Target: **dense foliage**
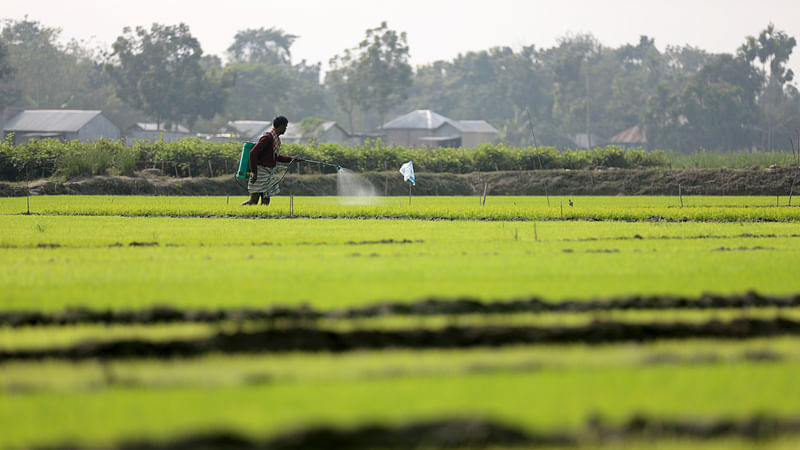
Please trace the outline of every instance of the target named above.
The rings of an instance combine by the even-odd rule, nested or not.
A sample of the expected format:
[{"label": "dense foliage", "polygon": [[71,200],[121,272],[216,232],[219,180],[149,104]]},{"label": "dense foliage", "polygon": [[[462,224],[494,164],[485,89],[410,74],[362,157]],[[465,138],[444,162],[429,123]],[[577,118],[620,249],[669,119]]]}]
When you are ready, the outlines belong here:
[{"label": "dense foliage", "polygon": [[[138,170],[149,168],[160,168],[165,175],[184,176],[216,176],[233,173],[236,169],[241,155],[240,142],[216,143],[193,139],[186,139],[173,143],[138,141],[130,147],[119,141],[101,140],[89,144],[73,141],[64,143],[52,139],[36,140],[16,147],[7,139],[0,144],[0,179],[14,181],[56,176],[72,177],[92,175],[129,175]],[[454,148],[420,149],[384,146],[379,142],[367,142],[359,147],[349,147],[336,144],[305,145],[287,144],[282,147],[282,153],[342,166],[355,171],[373,171],[394,170],[411,159],[418,171],[426,172],[465,173],[484,171],[553,169],[581,169],[595,167],[635,168],[640,167],[666,167],[670,163],[664,151],[649,152],[612,146],[590,150],[571,150],[559,151],[553,147],[516,147],[499,144],[485,144],[475,149]],[[316,173],[320,168],[315,163],[291,168],[302,173]]]}]

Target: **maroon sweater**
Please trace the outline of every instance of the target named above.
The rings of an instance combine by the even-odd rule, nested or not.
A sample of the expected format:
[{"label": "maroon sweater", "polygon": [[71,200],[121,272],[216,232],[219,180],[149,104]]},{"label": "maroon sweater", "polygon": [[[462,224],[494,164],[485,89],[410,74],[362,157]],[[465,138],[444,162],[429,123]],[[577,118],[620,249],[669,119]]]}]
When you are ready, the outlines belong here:
[{"label": "maroon sweater", "polygon": [[250,171],[256,174],[258,165],[265,166],[271,168],[275,167],[277,162],[287,163],[292,161],[293,157],[278,154],[275,150],[274,139],[272,133],[265,133],[259,140],[255,146],[251,149],[249,155]]}]

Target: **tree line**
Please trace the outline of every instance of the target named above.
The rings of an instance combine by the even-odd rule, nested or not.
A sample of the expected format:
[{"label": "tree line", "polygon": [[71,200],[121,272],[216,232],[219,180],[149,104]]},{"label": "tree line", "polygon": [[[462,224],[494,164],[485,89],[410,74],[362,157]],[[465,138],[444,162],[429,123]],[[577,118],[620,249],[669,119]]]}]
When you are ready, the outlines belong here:
[{"label": "tree line", "polygon": [[236,33],[224,57],[206,55],[186,24],[125,28],[109,49],[93,48],[86,42],[59,43],[61,30],[28,19],[4,21],[0,33],[0,107],[99,109],[124,128],[138,121],[153,121],[165,127],[181,124],[200,132],[219,132],[232,120],[268,120],[280,113],[295,121],[311,117],[336,120],[352,132],[369,132],[396,116],[415,109],[431,109],[454,119],[485,119],[500,131],[498,140],[513,145],[576,148],[569,137],[584,134],[597,143],[635,125],[646,132],[649,148],[691,152],[699,150],[774,150],[795,146],[800,122],[800,94],[787,63],[797,41],[770,24],[757,35],[745,37],[735,54],[713,54],[692,46],[668,46],[659,51],[653,38],[642,36],[638,42],[614,48],[606,47],[590,34],[566,35],[550,48],[527,46],[517,49],[498,47],[461,54],[453,58],[411,68],[406,34],[390,28],[386,22],[365,31],[364,40],[332,57],[324,74],[320,63],[293,62],[291,48],[298,36],[277,28],[245,29]]}]

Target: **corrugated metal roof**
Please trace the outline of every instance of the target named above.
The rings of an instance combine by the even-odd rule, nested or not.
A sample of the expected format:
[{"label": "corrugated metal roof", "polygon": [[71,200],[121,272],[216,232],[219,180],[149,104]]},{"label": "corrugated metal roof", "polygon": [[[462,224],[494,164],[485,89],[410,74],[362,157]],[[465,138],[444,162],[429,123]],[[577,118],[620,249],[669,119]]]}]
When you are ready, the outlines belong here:
[{"label": "corrugated metal roof", "polygon": [[335,126],[339,126],[338,125],[335,121],[328,121],[321,124],[323,131],[327,131]]},{"label": "corrugated metal roof", "polygon": [[[589,143],[589,136],[585,133],[581,133],[583,134],[579,134],[568,136],[573,143],[579,148],[588,149],[590,148]],[[605,144],[605,139],[593,133],[591,135],[591,148],[597,147]]]},{"label": "corrugated metal roof", "polygon": [[446,123],[448,123],[461,132],[478,133],[497,133],[498,131],[484,120],[453,120],[439,114],[431,110],[417,110],[386,123],[383,127],[385,129],[418,129],[433,130],[437,129]]},{"label": "corrugated metal roof", "polygon": [[240,120],[229,122],[229,125],[238,131],[241,136],[245,138],[249,138],[260,137],[261,134],[272,126],[272,121],[267,121]]},{"label": "corrugated metal roof", "polygon": [[609,139],[608,143],[613,144],[647,144],[646,132],[641,126],[634,126],[617,134]]},{"label": "corrugated metal roof", "polygon": [[9,119],[4,126],[4,130],[8,131],[25,132],[76,132],[96,117],[102,113],[98,110],[25,110]]},{"label": "corrugated metal roof", "polygon": [[446,122],[451,120],[431,110],[417,110],[397,118],[383,125],[383,129],[425,129],[432,130],[437,128]]},{"label": "corrugated metal roof", "polygon": [[159,129],[159,124],[155,123],[138,122],[134,125],[143,131],[164,131],[186,133],[190,132],[185,126],[173,124],[169,130]]},{"label": "corrugated metal roof", "polygon": [[287,126],[286,130],[283,136],[281,136],[281,139],[294,138],[302,138],[302,130],[299,123],[294,122],[290,122]]},{"label": "corrugated metal roof", "polygon": [[479,133],[496,133],[499,131],[484,120],[462,120],[458,121],[451,121],[457,129],[462,132]]},{"label": "corrugated metal roof", "polygon": [[294,123],[290,122],[287,127],[284,137],[295,138],[300,138],[319,135],[322,132],[326,132],[337,126],[343,133],[348,134],[336,121],[326,121],[317,124],[314,128],[306,131],[306,135],[304,135],[300,123]]}]

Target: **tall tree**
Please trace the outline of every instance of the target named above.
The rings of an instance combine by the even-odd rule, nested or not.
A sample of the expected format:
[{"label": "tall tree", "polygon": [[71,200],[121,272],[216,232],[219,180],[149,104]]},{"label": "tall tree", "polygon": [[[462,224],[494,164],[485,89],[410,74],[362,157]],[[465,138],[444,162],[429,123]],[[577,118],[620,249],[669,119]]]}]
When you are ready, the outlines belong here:
[{"label": "tall tree", "polygon": [[141,26],[134,31],[126,27],[114,43],[110,62],[105,66],[115,83],[117,95],[128,104],[149,114],[159,123],[175,124],[182,123],[191,127],[198,117],[210,118],[223,109],[226,89],[232,84],[232,79],[223,77],[221,71],[207,72],[204,67],[203,53],[199,43],[191,34],[187,25],[183,24],[172,26],[153,24],[149,31]]},{"label": "tall tree", "polygon": [[281,113],[281,106],[287,100],[288,92],[287,87],[292,81],[286,71],[279,67],[265,64],[239,64],[228,67],[236,73],[236,81],[231,90],[228,106],[228,116],[235,120],[270,120],[277,114]]},{"label": "tall tree", "polygon": [[14,103],[19,96],[18,91],[8,83],[14,76],[16,69],[10,64],[9,49],[7,43],[0,37],[0,109]]},{"label": "tall tree", "polygon": [[278,28],[270,28],[266,29],[262,27],[258,29],[248,29],[237,32],[234,38],[234,42],[227,50],[229,56],[232,63],[257,63],[275,65],[291,65],[291,47],[298,36],[289,34]]},{"label": "tall tree", "polygon": [[355,131],[354,124],[354,117],[362,95],[362,84],[358,77],[354,56],[350,49],[346,49],[342,55],[337,55],[330,59],[329,64],[330,68],[326,75],[325,83],[333,93],[336,105],[344,112],[347,117],[350,131]]},{"label": "tall tree", "polygon": [[407,36],[405,32],[399,34],[395,31],[388,28],[387,22],[383,21],[379,27],[367,30],[365,39],[359,44],[360,57],[357,64],[357,71],[364,84],[364,94],[362,98],[362,105],[368,110],[373,109],[377,112],[380,126],[385,123],[385,116],[392,106],[405,100],[412,82],[412,68],[408,62],[409,56],[409,48],[407,44]]},{"label": "tall tree", "polygon": [[760,62],[762,66],[763,87],[758,101],[763,111],[763,117],[760,127],[763,136],[762,144],[766,150],[773,150],[776,140],[776,134],[783,135],[781,141],[785,142],[791,130],[786,127],[799,119],[793,114],[786,114],[791,110],[786,103],[791,102],[789,93],[784,92],[784,87],[795,78],[793,71],[785,67],[796,45],[796,39],[788,35],[783,31],[776,30],[774,24],[770,23],[767,28],[761,31],[758,38],[749,35],[738,51],[739,57],[749,62]]},{"label": "tall tree", "polygon": [[9,57],[8,46],[4,40],[0,37],[0,81],[4,81],[10,79],[13,75],[15,71],[11,65],[9,61]]},{"label": "tall tree", "polygon": [[758,120],[758,109],[755,102],[758,85],[758,74],[744,59],[725,54],[716,56],[698,72],[690,77],[679,92],[671,91],[665,83],[661,85],[657,96],[651,100],[648,115],[648,139],[651,146],[687,151],[692,151],[702,148],[718,150],[732,150],[750,147],[754,142],[754,125]]},{"label": "tall tree", "polygon": [[612,72],[611,95],[607,104],[603,105],[603,114],[614,133],[636,125],[643,125],[647,110],[647,103],[649,98],[657,94],[657,85],[664,72],[662,54],[656,49],[654,40],[646,36],[641,36],[638,45],[625,45],[616,50],[612,51],[612,58],[615,57],[617,66]]},{"label": "tall tree", "polygon": [[328,112],[328,97],[323,85],[320,83],[321,69],[321,63],[308,64],[305,59],[300,62],[291,66],[288,70],[291,81],[288,87],[288,99],[281,106],[281,113],[296,121],[301,118],[326,116]]},{"label": "tall tree", "polygon": [[329,86],[334,90],[338,105],[352,117],[353,108],[347,104],[352,101],[365,111],[373,111],[377,113],[378,125],[382,126],[390,109],[406,99],[412,83],[412,69],[409,63],[409,51],[406,32],[399,33],[389,28],[385,21],[379,27],[366,30],[366,36],[353,51],[345,51],[344,56],[335,56],[331,61],[333,69],[329,75]]},{"label": "tall tree", "polygon": [[762,65],[769,68],[768,73],[770,78],[775,80],[782,85],[793,80],[793,71],[785,67],[796,44],[795,38],[788,35],[783,31],[776,30],[774,24],[770,23],[759,35],[758,38],[751,36],[746,37],[745,43],[739,48],[738,53],[748,61],[754,61],[757,59]]},{"label": "tall tree", "polygon": [[[610,90],[610,74],[603,65],[603,57],[607,53],[598,40],[591,34],[582,34],[560,38],[558,46],[548,51],[546,57],[554,72],[555,80],[553,87],[554,94],[553,119],[560,129],[569,134],[585,133],[590,136],[598,133],[598,127],[594,122],[603,115],[598,114],[601,96],[609,94],[602,89]],[[597,143],[589,142],[592,146]]]},{"label": "tall tree", "polygon": [[13,78],[0,83],[0,104],[21,107],[46,108],[80,108],[101,110],[113,122],[123,127],[143,118],[141,114],[125,104],[115,95],[112,82],[102,68],[103,51],[84,41],[72,40],[62,45],[58,41],[61,31],[24,18],[18,21],[5,20],[2,29],[2,35],[7,44],[9,63],[15,71]]},{"label": "tall tree", "polygon": [[12,89],[19,93],[20,99],[23,103],[18,105],[39,108],[55,108],[68,107],[73,96],[72,87],[69,83],[71,79],[67,76],[61,76],[61,72],[69,71],[69,67],[76,64],[75,58],[58,45],[57,40],[61,33],[61,29],[46,27],[36,21],[26,19],[18,21],[6,20],[2,31],[2,38],[9,44],[9,62],[16,69],[19,76],[15,77]]}]

